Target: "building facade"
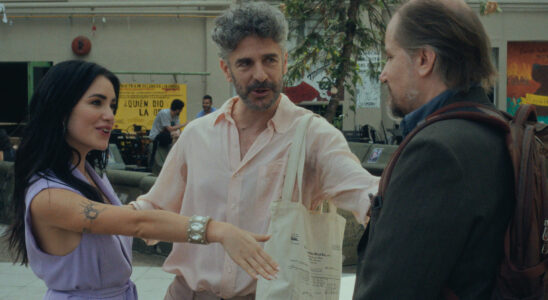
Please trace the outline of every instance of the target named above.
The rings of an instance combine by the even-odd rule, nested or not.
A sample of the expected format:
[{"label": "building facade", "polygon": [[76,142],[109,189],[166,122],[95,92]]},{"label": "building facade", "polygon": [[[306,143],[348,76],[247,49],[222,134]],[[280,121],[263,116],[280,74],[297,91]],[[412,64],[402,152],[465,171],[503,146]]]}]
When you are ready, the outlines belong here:
[{"label": "building facade", "polygon": [[[55,63],[70,59],[83,59],[99,63],[118,73],[122,83],[133,83],[186,84],[187,98],[187,118],[192,119],[201,108],[201,99],[204,94],[212,94],[215,108],[221,106],[225,99],[233,95],[234,91],[220,70],[216,47],[210,38],[214,18],[223,10],[239,1],[226,0],[216,1],[79,1],[75,0],[57,1],[18,1],[4,0],[0,5],[0,62],[48,62]],[[503,12],[480,17],[491,40],[495,63],[499,72],[497,85],[494,91],[494,101],[499,108],[506,109],[513,97],[508,97],[508,48],[515,48],[515,42],[534,42],[542,46],[548,42],[548,0],[527,1],[523,0],[497,0]],[[356,120],[350,108],[350,100],[343,104],[343,129],[350,130],[357,125],[369,124],[378,129],[382,139],[381,120],[385,128],[392,128],[396,122],[387,115],[384,100],[380,102],[380,107],[357,108]],[[79,57],[72,49],[72,44],[77,36],[86,36],[91,44],[90,53]],[[471,6],[479,12],[480,1],[468,1]],[[5,106],[8,101],[26,101],[27,99],[10,99],[2,100]],[[387,92],[381,87],[379,93],[382,100]]]}]

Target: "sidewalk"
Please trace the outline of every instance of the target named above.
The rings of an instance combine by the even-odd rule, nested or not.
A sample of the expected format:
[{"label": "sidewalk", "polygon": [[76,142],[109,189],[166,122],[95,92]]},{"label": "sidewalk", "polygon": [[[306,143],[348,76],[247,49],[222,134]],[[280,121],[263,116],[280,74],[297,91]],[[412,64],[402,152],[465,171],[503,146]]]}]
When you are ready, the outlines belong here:
[{"label": "sidewalk", "polygon": [[[6,250],[6,246],[0,239],[0,300],[41,300],[47,289],[42,280],[38,279],[30,269],[19,265],[12,264]],[[173,279],[173,275],[165,272],[160,267],[165,257],[154,255],[140,253],[133,250],[133,272],[131,278],[137,287],[139,300],[162,300],[169,285]],[[339,300],[351,300],[355,281],[355,271],[353,267],[343,268],[343,273],[341,277],[341,287]],[[0,236],[7,229],[6,225],[0,223]]]},{"label": "sidewalk", "polygon": [[[17,265],[6,262],[0,263],[0,300],[37,300],[41,299],[47,289],[42,281],[35,276],[30,269]],[[159,267],[141,266],[135,266],[131,278],[136,284],[138,291],[139,299],[146,300],[150,300],[163,299],[167,288],[172,281],[173,275],[165,272]],[[340,296],[340,300],[351,300],[355,278],[354,274],[347,273],[343,273]]]},{"label": "sidewalk", "polygon": [[[42,298],[47,289],[43,282],[34,275],[30,269],[20,266],[15,266],[10,263],[0,263],[0,299],[5,300],[38,300]],[[137,286],[139,298],[144,300],[149,299],[163,299],[165,292],[173,277],[172,275],[162,271],[160,267],[151,267],[139,266],[133,268],[133,273],[131,277]]]}]

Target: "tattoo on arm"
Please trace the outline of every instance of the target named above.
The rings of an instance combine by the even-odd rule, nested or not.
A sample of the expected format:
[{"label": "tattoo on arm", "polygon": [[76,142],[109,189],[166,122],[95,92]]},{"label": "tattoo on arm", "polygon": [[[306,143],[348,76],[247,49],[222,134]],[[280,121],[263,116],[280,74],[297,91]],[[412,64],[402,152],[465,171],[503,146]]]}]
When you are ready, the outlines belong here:
[{"label": "tattoo on arm", "polygon": [[[82,214],[84,215],[85,219],[89,221],[91,227],[91,222],[98,218],[99,214],[105,210],[107,209],[105,207],[101,210],[97,209],[96,206],[97,204],[91,201],[87,200],[88,201],[82,201],[80,205],[83,207]],[[91,228],[89,227],[84,227],[82,231],[84,233],[91,233]]]}]

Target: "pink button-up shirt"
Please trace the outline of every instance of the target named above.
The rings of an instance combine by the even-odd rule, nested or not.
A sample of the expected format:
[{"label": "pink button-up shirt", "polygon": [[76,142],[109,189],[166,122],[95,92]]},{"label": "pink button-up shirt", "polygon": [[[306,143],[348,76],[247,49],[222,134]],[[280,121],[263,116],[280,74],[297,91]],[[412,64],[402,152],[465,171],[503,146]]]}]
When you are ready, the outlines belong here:
[{"label": "pink button-up shirt", "polygon": [[[170,152],[154,185],[148,193],[139,197],[134,204],[138,209],[164,209],[188,216],[195,215],[211,216],[214,220],[228,222],[248,231],[265,234],[270,222],[269,207],[271,202],[280,198],[289,150],[299,117],[310,112],[294,104],[283,94],[273,119],[268,121],[267,128],[258,136],[242,160],[241,157],[238,131],[231,115],[232,108],[238,97],[230,99],[217,111],[189,123]],[[350,152],[348,145],[341,132],[322,118],[313,118],[307,133],[305,166],[303,184],[303,203],[308,207],[316,207],[326,198],[331,199],[336,206],[354,212],[359,221],[363,223],[369,204],[368,193],[376,193],[378,186],[378,177],[373,176],[364,169],[355,155]],[[223,299],[255,293],[256,282],[232,261],[220,244],[200,245],[185,243],[174,243],[172,251],[164,263],[163,270],[183,277],[194,291],[210,291]]]}]

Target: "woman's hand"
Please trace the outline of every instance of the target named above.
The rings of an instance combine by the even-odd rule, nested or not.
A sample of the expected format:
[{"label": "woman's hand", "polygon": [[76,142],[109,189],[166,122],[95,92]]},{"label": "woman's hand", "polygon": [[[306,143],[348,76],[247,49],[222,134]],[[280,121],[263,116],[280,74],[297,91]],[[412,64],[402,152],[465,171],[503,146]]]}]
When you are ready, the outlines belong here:
[{"label": "woman's hand", "polygon": [[244,269],[252,278],[257,279],[257,275],[261,275],[265,279],[270,280],[275,277],[278,271],[278,265],[262,248],[258,243],[267,241],[270,237],[266,235],[259,235],[241,229],[229,223],[221,222],[211,221],[207,230],[207,238],[209,242],[218,242],[222,244],[225,250],[234,262]]}]

